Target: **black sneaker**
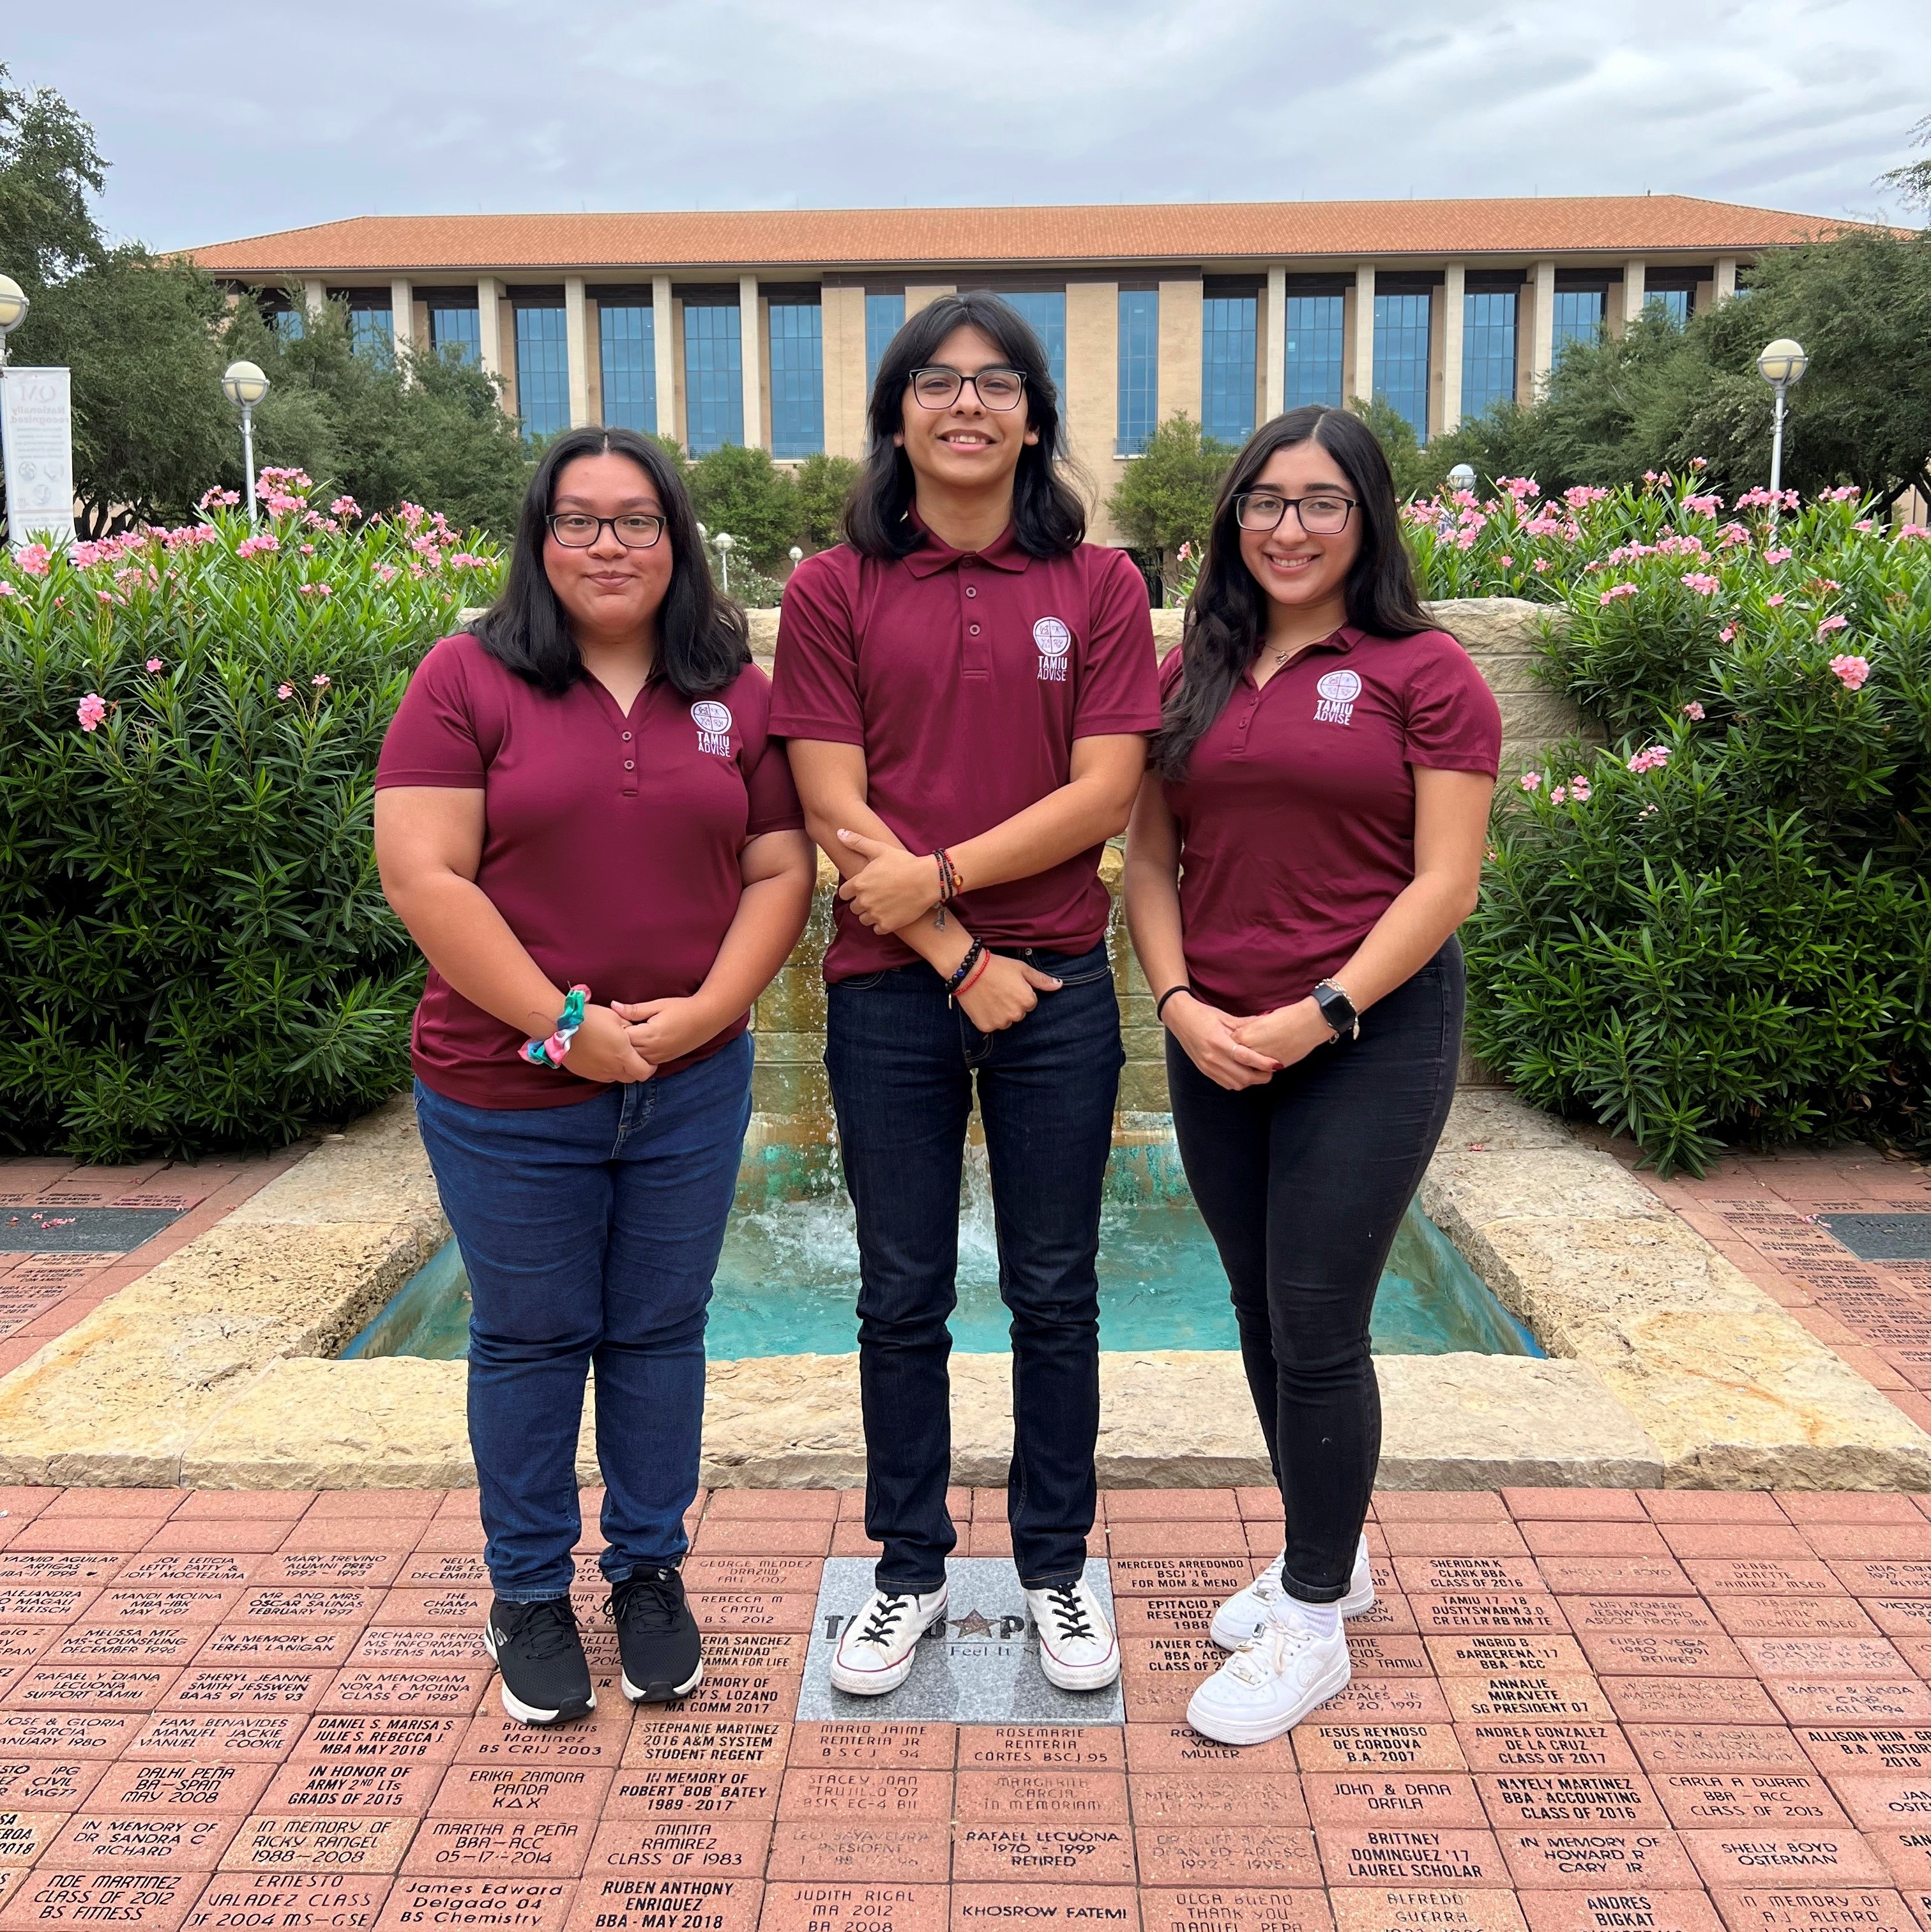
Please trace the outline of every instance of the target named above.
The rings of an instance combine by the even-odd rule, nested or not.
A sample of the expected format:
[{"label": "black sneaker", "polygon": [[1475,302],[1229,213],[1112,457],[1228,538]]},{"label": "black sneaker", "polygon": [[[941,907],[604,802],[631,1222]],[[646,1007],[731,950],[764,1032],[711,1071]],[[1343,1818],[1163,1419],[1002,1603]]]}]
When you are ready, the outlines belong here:
[{"label": "black sneaker", "polygon": [[595,1692],[571,1600],[567,1597],[524,1603],[493,1600],[483,1638],[500,1672],[502,1702],[507,1714],[528,1725],[546,1726],[586,1718],[595,1705]]},{"label": "black sneaker", "polygon": [[685,1695],[696,1688],[702,1676],[700,1633],[676,1569],[661,1568],[638,1570],[613,1586],[608,1608],[617,1633],[622,1665],[622,1690],[632,1702],[660,1702]]}]

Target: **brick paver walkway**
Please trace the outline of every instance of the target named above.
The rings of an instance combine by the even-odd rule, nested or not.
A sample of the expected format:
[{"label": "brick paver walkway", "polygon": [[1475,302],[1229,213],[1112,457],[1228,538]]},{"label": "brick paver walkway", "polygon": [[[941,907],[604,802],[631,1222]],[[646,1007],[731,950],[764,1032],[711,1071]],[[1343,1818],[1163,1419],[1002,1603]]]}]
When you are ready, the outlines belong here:
[{"label": "brick paver walkway", "polygon": [[[1213,1601],[1278,1547],[1266,1492],[1110,1492],[1096,1544],[1109,1556],[1126,1658],[1124,1726],[1037,1730],[793,1720],[823,1558],[867,1549],[853,1493],[719,1491],[701,1508],[686,1574],[709,1637],[706,1684],[681,1707],[631,1711],[606,1682],[595,1718],[565,1732],[532,1734],[501,1718],[476,1631],[485,1606],[474,1492],[0,1492],[0,1930],[101,1924],[151,1928],[482,1928],[538,1932],[794,1932],[812,1927],[935,1932],[1025,1923],[1169,1932],[1616,1928],[1931,1926],[1931,1520],[1911,1496],[1546,1490],[1381,1495],[1371,1529],[1381,1605],[1351,1629],[1355,1682],[1293,1737],[1244,1753],[1207,1744],[1183,1724],[1185,1698],[1213,1654],[1201,1632]],[[1006,1546],[1001,1495],[955,1492],[964,1550],[996,1555]],[[609,1672],[614,1638],[598,1621],[592,1661]]]}]

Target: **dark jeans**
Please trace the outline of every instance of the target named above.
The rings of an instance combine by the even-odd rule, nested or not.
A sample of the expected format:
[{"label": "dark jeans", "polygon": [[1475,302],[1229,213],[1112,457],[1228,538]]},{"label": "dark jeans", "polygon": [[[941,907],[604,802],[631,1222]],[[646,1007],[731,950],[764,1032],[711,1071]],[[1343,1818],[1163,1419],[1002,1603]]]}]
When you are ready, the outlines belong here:
[{"label": "dark jeans", "polygon": [[1229,1280],[1246,1375],[1285,1508],[1285,1588],[1303,1601],[1331,1602],[1345,1595],[1379,1458],[1381,1410],[1370,1354],[1369,1324],[1377,1286],[1393,1239],[1441,1133],[1453,1092],[1465,1006],[1461,950],[1453,937],[1431,962],[1363,1016],[1360,1038],[1324,1046],[1264,1085],[1229,1093],[1201,1074],[1171,1035],[1166,1045],[1170,1091],[1179,1148],[1195,1199],[1214,1238]]},{"label": "dark jeans", "polygon": [[1097,1254],[1100,1208],[1122,1054],[1117,1002],[1104,945],[1081,956],[1013,949],[1015,956],[1064,980],[1013,1028],[986,1036],[947,1000],[937,975],[922,964],[840,982],[829,988],[826,1055],[847,1184],[856,1207],[862,1280],[858,1303],[860,1380],[868,1461],[866,1532],[884,1545],[875,1573],[879,1587],[928,1592],[940,1588],[955,1538],[945,1501],[950,1472],[949,1317],[955,1306],[962,1162],[975,1082],[989,1158],[1003,1300],[1011,1312],[1015,1445],[1007,1488],[1015,1562],[1027,1588],[1066,1582],[1082,1574],[1096,1505],[1094,1458],[1099,1420]]},{"label": "dark jeans", "polygon": [[745,1035],[713,1056],[674,1074],[600,1090],[590,1100],[552,1108],[493,1110],[457,1102],[416,1084],[417,1115],[442,1202],[466,1266],[472,1299],[468,1382],[469,1420],[492,1585],[506,1600],[535,1600],[568,1593],[580,1525],[575,1463],[587,1370],[595,1366],[596,1450],[606,1486],[602,1571],[614,1583],[638,1568],[676,1565],[688,1546],[682,1520],[697,1489],[705,1385],[704,1326],[750,1112],[752,1043]]}]

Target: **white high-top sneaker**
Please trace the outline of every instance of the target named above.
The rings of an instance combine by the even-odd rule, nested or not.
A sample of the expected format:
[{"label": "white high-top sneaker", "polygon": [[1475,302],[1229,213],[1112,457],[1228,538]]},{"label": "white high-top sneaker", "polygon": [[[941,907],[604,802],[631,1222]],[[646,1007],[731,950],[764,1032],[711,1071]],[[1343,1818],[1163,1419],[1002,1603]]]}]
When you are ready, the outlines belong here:
[{"label": "white high-top sneaker", "polygon": [[1349,1683],[1351,1667],[1345,1633],[1338,1618],[1332,1633],[1321,1635],[1295,1618],[1291,1605],[1272,1586],[1262,1594],[1276,1597],[1257,1636],[1234,1652],[1217,1672],[1196,1689],[1188,1706],[1187,1721],[1197,1732],[1217,1742],[1237,1745],[1258,1744],[1284,1734]]},{"label": "white high-top sneaker", "polygon": [[1042,1671],[1050,1683],[1063,1690],[1076,1691],[1101,1689],[1114,1682],[1120,1672],[1120,1656],[1117,1638],[1104,1610],[1081,1579],[1062,1586],[1024,1591],[1028,1610],[1039,1634]]},{"label": "white high-top sneaker", "polygon": [[924,1635],[943,1626],[949,1592],[943,1586],[936,1592],[920,1595],[874,1591],[859,1613],[845,1626],[834,1654],[829,1674],[832,1688],[853,1696],[878,1696],[897,1689],[910,1674],[918,1642]]},{"label": "white high-top sneaker", "polygon": [[[1278,1591],[1281,1588],[1285,1551],[1252,1583],[1234,1595],[1216,1612],[1209,1629],[1211,1640],[1224,1649],[1236,1650],[1258,1632],[1267,1614],[1264,1604],[1255,1593],[1262,1582],[1271,1582]],[[1375,1600],[1365,1532],[1360,1540],[1347,1593],[1336,1606],[1342,1618],[1359,1616],[1372,1608]]]}]

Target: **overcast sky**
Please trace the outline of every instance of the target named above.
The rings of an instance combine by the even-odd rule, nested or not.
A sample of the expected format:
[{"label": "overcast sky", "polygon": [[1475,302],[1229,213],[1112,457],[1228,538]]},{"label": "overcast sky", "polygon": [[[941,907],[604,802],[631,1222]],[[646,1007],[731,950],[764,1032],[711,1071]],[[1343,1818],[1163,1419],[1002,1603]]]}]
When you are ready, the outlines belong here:
[{"label": "overcast sky", "polygon": [[473,0],[457,9],[344,0],[296,7],[202,4],[181,9],[103,0],[73,16],[58,7],[11,8],[2,52],[15,86],[52,86],[93,125],[112,168],[101,214],[109,231],[161,248],[225,239],[358,214],[1680,192],[1828,215],[1902,212],[1872,182],[1913,155],[1909,130],[1931,107],[1931,8],[1919,0],[1622,0],[1543,7],[1522,0],[988,0],[941,8],[920,0],[700,0],[662,6],[611,0]]}]

